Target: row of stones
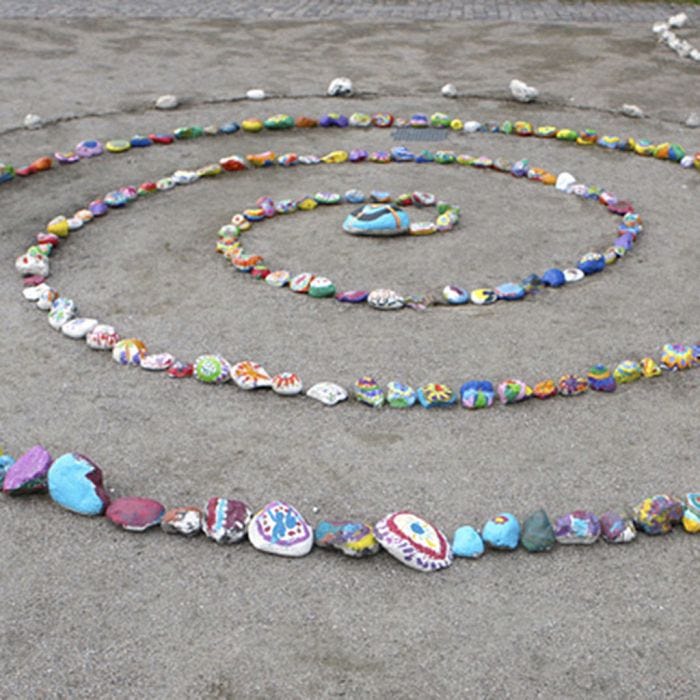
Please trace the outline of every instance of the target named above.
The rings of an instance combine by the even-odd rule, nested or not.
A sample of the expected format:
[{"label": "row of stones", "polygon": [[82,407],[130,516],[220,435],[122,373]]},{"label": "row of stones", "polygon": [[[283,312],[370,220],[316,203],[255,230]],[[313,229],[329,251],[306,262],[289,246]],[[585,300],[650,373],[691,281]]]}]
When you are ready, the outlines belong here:
[{"label": "row of stones", "polygon": [[294,506],[279,500],[271,501],[255,512],[242,500],[219,497],[209,498],[203,509],[193,506],[179,506],[168,509],[161,503],[149,498],[127,496],[112,500],[104,486],[103,471],[90,458],[74,452],[63,454],[55,460],[43,446],[37,444],[14,461],[9,455],[0,455],[0,484],[4,493],[12,496],[48,492],[53,501],[67,510],[86,516],[105,516],[114,524],[126,530],[140,532],[159,525],[168,533],[192,537],[201,532],[218,544],[231,545],[246,539],[258,550],[287,557],[299,557],[308,554],[314,545],[336,549],[351,557],[363,557],[376,554],[381,547],[402,563],[418,571],[429,572],[449,567],[455,556],[474,559],[481,556],[487,546],[495,550],[516,550],[520,545],[530,553],[549,552],[557,543],[589,545],[601,538],[612,545],[634,541],[638,529],[650,535],[668,534],[680,521],[688,533],[700,533],[700,493],[688,493],[684,501],[665,494],[644,499],[630,511],[610,511],[599,517],[589,511],[577,510],[556,518],[553,524],[543,509],[536,511],[521,524],[512,513],[501,513],[488,520],[480,531],[469,525],[458,527],[451,542],[438,527],[415,513],[405,510],[390,513],[377,522],[321,520],[314,529]]},{"label": "row of stones", "polygon": [[598,134],[596,129],[579,130],[548,125],[536,126],[525,120],[507,120],[503,122],[467,120],[442,113],[413,115],[409,118],[395,117],[388,113],[367,114],[356,113],[348,117],[338,113],[328,113],[319,119],[305,116],[295,118],[285,114],[274,115],[264,119],[255,118],[245,119],[240,123],[232,121],[220,125],[179,127],[170,133],[153,133],[146,135],[137,135],[129,139],[113,139],[103,143],[95,139],[82,140],[72,151],[54,153],[54,157],[43,155],[26,166],[18,168],[0,162],[0,183],[11,181],[15,175],[26,176],[49,170],[55,162],[65,165],[106,153],[122,153],[135,148],[144,148],[156,144],[167,145],[177,141],[188,140],[204,136],[229,135],[242,130],[249,133],[286,130],[293,128],[344,128],[348,127],[365,128],[369,127],[384,128],[449,128],[456,132],[474,133],[478,132],[499,133],[524,137],[533,136],[586,146],[597,145],[605,149],[628,152],[678,163],[683,167],[700,169],[700,152],[691,155],[679,144],[665,142],[656,144],[649,140]]}]

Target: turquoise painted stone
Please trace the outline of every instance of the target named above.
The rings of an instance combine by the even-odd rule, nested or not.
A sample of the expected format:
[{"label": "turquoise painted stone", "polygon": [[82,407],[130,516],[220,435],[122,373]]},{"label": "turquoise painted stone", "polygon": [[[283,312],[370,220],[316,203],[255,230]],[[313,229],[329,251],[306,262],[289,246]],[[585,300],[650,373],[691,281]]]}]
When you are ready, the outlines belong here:
[{"label": "turquoise painted stone", "polygon": [[0,488],[1,490],[3,485],[4,479],[6,474],[9,469],[15,462],[14,458],[9,455],[5,454],[0,454]]},{"label": "turquoise painted stone", "polygon": [[364,376],[357,380],[355,384],[355,397],[359,402],[364,403],[370,406],[378,408],[383,405],[385,396],[383,391],[372,377],[368,376]]},{"label": "turquoise painted stone", "polygon": [[314,532],[315,544],[322,548],[332,548],[340,550],[345,555],[356,558],[368,556],[375,554],[379,551],[379,544],[374,535],[374,529],[372,525],[367,523],[351,521],[332,521],[322,520],[317,525]]},{"label": "turquoise painted stone", "polygon": [[553,527],[545,511],[540,509],[528,517],[524,522],[521,541],[523,546],[528,552],[535,553],[543,552],[551,550],[556,543]]},{"label": "turquoise painted stone", "polygon": [[456,396],[453,390],[449,386],[442,384],[430,383],[418,388],[417,395],[418,400],[423,407],[428,409],[438,407],[445,407],[450,406],[456,403]]},{"label": "turquoise painted stone", "polygon": [[46,491],[46,476],[52,461],[50,453],[40,445],[36,445],[19,457],[6,471],[3,482],[3,492],[9,495],[22,495]]},{"label": "turquoise painted stone", "polygon": [[355,235],[384,236],[393,236],[408,232],[410,222],[408,214],[399,207],[387,204],[367,204],[348,215],[343,224],[343,231]]},{"label": "turquoise painted stone", "polygon": [[495,549],[508,550],[512,550],[516,549],[520,541],[521,527],[516,517],[509,513],[502,513],[487,521],[482,530],[482,537],[485,543]]},{"label": "turquoise painted stone", "polygon": [[408,408],[414,405],[416,400],[416,392],[409,386],[400,382],[392,381],[387,384],[386,400],[388,405],[393,408]]},{"label": "turquoise painted stone", "polygon": [[477,530],[470,526],[462,526],[455,531],[452,547],[454,556],[474,559],[480,557],[485,551],[484,543]]},{"label": "turquoise painted stone", "polygon": [[48,471],[48,488],[50,497],[59,505],[71,511],[84,515],[93,516],[102,515],[105,509],[110,504],[110,498],[103,485],[103,477],[101,469],[86,456],[76,453],[67,453],[55,460]]},{"label": "turquoise painted stone", "polygon": [[510,301],[519,300],[526,296],[526,291],[522,285],[515,283],[504,283],[494,288],[494,291],[499,299]]}]

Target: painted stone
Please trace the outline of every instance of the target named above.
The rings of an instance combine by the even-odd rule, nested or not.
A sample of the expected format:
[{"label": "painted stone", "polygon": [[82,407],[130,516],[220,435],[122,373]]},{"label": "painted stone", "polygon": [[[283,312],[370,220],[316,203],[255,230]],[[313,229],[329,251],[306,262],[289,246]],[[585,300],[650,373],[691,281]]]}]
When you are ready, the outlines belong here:
[{"label": "painted stone", "polygon": [[493,549],[504,550],[515,550],[520,542],[521,528],[520,524],[515,516],[509,513],[501,513],[487,521],[482,529],[482,540]]},{"label": "painted stone", "polygon": [[579,261],[577,267],[581,271],[586,275],[590,275],[599,272],[605,268],[605,260],[603,256],[598,253],[591,252],[583,256]]},{"label": "painted stone", "polygon": [[290,283],[291,275],[288,271],[284,270],[278,270],[271,272],[266,276],[265,281],[267,284],[273,287],[283,287]]},{"label": "painted stone", "polygon": [[168,377],[179,379],[190,377],[194,375],[194,368],[193,364],[185,362],[179,360],[175,360],[172,365],[168,368],[167,373]]},{"label": "painted stone", "polygon": [[313,530],[296,508],[281,501],[272,501],[259,510],[253,517],[248,528],[248,536],[251,543],[258,550],[283,556],[298,557],[308,554],[313,546]]},{"label": "painted stone", "polygon": [[350,291],[340,292],[335,296],[337,301],[345,303],[361,303],[367,301],[370,292],[362,290],[348,290]]},{"label": "painted stone", "polygon": [[107,508],[105,516],[116,525],[128,531],[142,532],[159,524],[165,512],[165,507],[160,503],[152,499],[137,497],[122,497],[111,502]]},{"label": "painted stone", "polygon": [[685,507],[682,522],[685,531],[691,534],[695,534],[700,533],[700,493],[688,493],[686,496]]},{"label": "painted stone", "polygon": [[250,361],[241,361],[232,366],[231,371],[231,377],[236,385],[240,388],[245,390],[249,390],[272,387],[272,378],[260,364]]},{"label": "painted stone", "polygon": [[596,515],[592,512],[581,510],[577,510],[559,517],[555,520],[554,527],[554,531],[557,542],[561,544],[580,544],[587,545],[592,544],[599,538],[601,531],[600,523]]},{"label": "painted stone", "polygon": [[[51,288],[43,282],[32,286],[29,286],[24,289],[22,293],[24,298],[29,301],[33,302],[37,302],[40,298],[43,292],[48,290]],[[42,277],[37,279],[43,279]]]},{"label": "painted stone", "polygon": [[331,280],[325,277],[315,277],[312,281],[309,287],[308,293],[310,297],[321,298],[329,297],[335,295],[336,289]]},{"label": "painted stone", "polygon": [[63,334],[72,339],[82,339],[98,325],[98,319],[80,318],[75,318],[68,321],[62,325],[61,330]]},{"label": "painted stone", "polygon": [[20,456],[6,471],[2,486],[3,493],[10,495],[22,495],[45,492],[47,488],[47,474],[52,462],[52,458],[49,452],[41,445],[36,445]]},{"label": "painted stone", "polygon": [[599,363],[588,370],[587,378],[590,389],[597,391],[610,393],[615,391],[617,387],[616,381],[608,367]]},{"label": "painted stone", "polygon": [[420,236],[431,235],[437,232],[437,225],[433,222],[428,221],[426,222],[412,222],[409,226],[408,234],[415,236]]},{"label": "painted stone", "polygon": [[495,394],[493,384],[489,381],[478,381],[472,380],[464,383],[460,389],[460,395],[461,403],[464,408],[473,409],[487,408],[493,405]]},{"label": "painted stone", "polygon": [[150,371],[164,371],[170,368],[175,360],[173,354],[167,353],[160,353],[147,355],[141,359],[141,368]]},{"label": "painted stone", "polygon": [[469,300],[470,295],[468,291],[460,287],[449,285],[443,288],[442,293],[443,298],[451,305],[459,305],[466,304]]},{"label": "painted stone", "polygon": [[462,526],[456,530],[453,538],[452,547],[454,555],[458,557],[476,559],[483,555],[485,548],[484,543],[480,535],[476,529],[470,526]]},{"label": "painted stone", "polygon": [[521,541],[524,548],[531,553],[536,553],[549,551],[554,547],[556,540],[552,525],[546,512],[542,509],[535,512],[524,521]]},{"label": "painted stone", "polygon": [[533,392],[531,387],[521,380],[513,379],[506,379],[498,384],[496,391],[500,401],[503,405],[515,403],[523,401],[531,397]]},{"label": "painted stone", "polygon": [[374,535],[374,529],[371,524],[352,521],[332,521],[322,520],[316,526],[314,536],[316,545],[322,548],[332,548],[340,550],[345,555],[356,558],[374,555],[379,551],[379,544]]},{"label": "painted stone", "polygon": [[112,357],[114,361],[121,365],[139,366],[142,358],[147,354],[147,348],[143,342],[134,338],[119,340],[112,349]]},{"label": "painted stone", "polygon": [[275,375],[272,379],[272,388],[275,393],[286,396],[300,394],[303,388],[303,385],[301,380],[297,374],[285,372]]},{"label": "painted stone", "polygon": [[112,326],[103,324],[99,324],[86,334],[86,343],[90,348],[100,350],[112,350],[120,340],[120,336]]},{"label": "painted stone", "polygon": [[162,530],[168,534],[179,534],[189,538],[197,535],[201,532],[203,515],[199,508],[190,506],[181,506],[172,508],[166,511],[160,524]]},{"label": "painted stone", "polygon": [[613,373],[613,377],[618,384],[622,384],[634,382],[641,378],[642,374],[642,369],[639,362],[630,360],[626,360],[617,365]]},{"label": "painted stone", "polygon": [[665,344],[662,348],[661,363],[667,368],[673,370],[682,370],[690,368],[693,364],[694,360],[694,356],[691,347],[683,344]]},{"label": "painted stone", "polygon": [[356,204],[364,203],[366,200],[366,196],[361,190],[355,189],[351,189],[346,191],[344,195],[345,202]]},{"label": "painted stone", "polygon": [[311,284],[315,276],[313,273],[304,272],[292,278],[289,284],[291,291],[298,293],[308,293]]},{"label": "painted stone", "polygon": [[389,514],[375,525],[375,536],[384,549],[403,564],[419,571],[426,572],[436,571],[450,566],[454,558],[451,546],[445,535],[435,526],[421,517],[409,511],[397,511]]},{"label": "painted stone", "polygon": [[4,481],[7,472],[10,468],[15,462],[14,458],[10,455],[6,454],[3,454],[0,448],[0,490],[1,492]]},{"label": "painted stone", "polygon": [[401,309],[404,305],[404,298],[400,295],[392,290],[384,289],[378,289],[370,292],[367,299],[367,303],[372,307],[381,310],[396,310]]},{"label": "painted stone", "polygon": [[586,378],[573,374],[565,374],[559,379],[558,386],[559,394],[566,397],[575,396],[585,393],[588,389],[588,381]]},{"label": "painted stone", "polygon": [[384,392],[374,379],[369,376],[364,376],[355,381],[355,397],[358,402],[377,408],[383,405],[385,397]]},{"label": "painted stone", "polygon": [[392,381],[387,384],[386,401],[389,406],[393,408],[408,408],[414,405],[416,400],[416,391],[407,385],[397,381]]},{"label": "painted stone", "polygon": [[367,204],[348,215],[343,224],[343,231],[355,235],[384,236],[392,236],[407,233],[410,223],[408,215],[402,208],[393,205],[392,204]]},{"label": "painted stone", "polygon": [[26,254],[17,258],[15,262],[15,267],[18,272],[23,275],[39,275],[43,277],[48,277],[50,268],[48,259],[45,255],[39,254]]},{"label": "painted stone", "polygon": [[581,270],[577,268],[568,268],[563,271],[567,283],[574,283],[580,281],[585,278],[585,273]]},{"label": "painted stone", "polygon": [[612,511],[604,513],[599,519],[601,528],[602,539],[607,542],[613,544],[622,544],[632,542],[636,537],[636,529],[631,518],[625,515]]},{"label": "painted stone", "polygon": [[662,374],[661,368],[654,359],[649,357],[645,357],[640,360],[641,371],[644,378],[651,378],[659,376]]},{"label": "painted stone", "polygon": [[220,355],[210,354],[198,356],[193,365],[193,376],[200,382],[211,384],[219,384],[229,381],[231,374],[231,367],[228,361]]},{"label": "painted stone", "polygon": [[494,291],[499,300],[514,301],[522,299],[526,296],[526,291],[522,285],[515,283],[504,283],[494,288]]},{"label": "painted stone", "polygon": [[646,499],[633,508],[633,515],[635,526],[649,535],[666,534],[670,532],[675,524],[682,521],[684,510],[683,502],[673,496],[665,495],[656,495]]},{"label": "painted stone", "polygon": [[558,394],[558,390],[557,386],[553,380],[545,380],[537,383],[533,388],[533,396],[541,400],[545,400],[553,397]]},{"label": "painted stone", "polygon": [[328,406],[332,406],[340,402],[347,400],[348,394],[344,388],[334,383],[328,382],[321,382],[314,385],[306,392],[306,396],[322,403]]},{"label": "painted stone", "polygon": [[480,289],[473,290],[470,295],[470,300],[473,304],[480,305],[489,305],[498,301],[498,297],[495,291],[491,289],[482,288]]},{"label": "painted stone", "polygon": [[215,497],[208,500],[203,512],[202,528],[205,535],[219,544],[227,545],[239,542],[244,538],[252,516],[252,510],[243,501]]},{"label": "painted stone", "polygon": [[62,305],[58,302],[64,301],[59,297],[54,303],[48,314],[48,321],[52,328],[59,330],[69,321],[74,317],[75,313],[74,307],[69,305]]},{"label": "painted stone", "polygon": [[417,399],[424,408],[447,407],[455,404],[457,400],[453,390],[449,386],[442,384],[430,383],[420,387],[417,392]]},{"label": "painted stone", "polygon": [[110,498],[103,485],[103,477],[102,470],[91,460],[86,456],[76,453],[67,453],[56,459],[48,470],[47,481],[49,494],[53,501],[65,508],[82,515],[93,516],[102,515],[105,509],[110,503]]},{"label": "painted stone", "polygon": [[566,284],[567,280],[564,271],[557,268],[550,268],[544,272],[541,279],[544,285],[548,287],[557,288]]}]

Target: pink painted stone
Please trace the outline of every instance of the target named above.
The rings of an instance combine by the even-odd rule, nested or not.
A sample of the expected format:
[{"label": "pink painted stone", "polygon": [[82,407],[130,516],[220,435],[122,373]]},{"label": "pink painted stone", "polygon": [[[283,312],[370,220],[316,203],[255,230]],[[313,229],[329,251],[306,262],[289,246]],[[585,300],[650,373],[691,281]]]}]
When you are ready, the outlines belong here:
[{"label": "pink painted stone", "polygon": [[53,460],[49,452],[42,445],[36,445],[19,457],[15,463],[9,468],[5,476],[2,489],[4,493],[11,495],[22,495],[47,491],[47,474]]},{"label": "pink painted stone", "polygon": [[39,275],[31,275],[23,278],[22,283],[23,281],[23,286],[27,287],[38,286],[46,281],[46,277]]},{"label": "pink painted stone", "polygon": [[115,500],[108,506],[105,515],[110,521],[126,530],[140,532],[159,524],[165,512],[165,507],[157,501],[151,499],[138,497],[123,497]]}]

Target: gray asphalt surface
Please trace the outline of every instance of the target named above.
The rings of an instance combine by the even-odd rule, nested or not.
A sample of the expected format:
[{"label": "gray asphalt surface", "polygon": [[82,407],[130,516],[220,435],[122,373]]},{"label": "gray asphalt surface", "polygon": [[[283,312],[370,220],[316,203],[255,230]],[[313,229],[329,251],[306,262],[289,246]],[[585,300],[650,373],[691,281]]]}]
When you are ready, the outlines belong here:
[{"label": "gray asphalt surface", "polygon": [[[559,548],[549,555],[490,554],[435,575],[418,575],[384,555],[360,562],[318,550],[298,562],[264,555],[245,545],[227,548],[152,532],[137,536],[61,511],[44,497],[1,500],[0,696],[13,698],[266,697],[690,698],[700,680],[696,647],[699,540],[680,532],[623,547]],[[297,297],[234,274],[212,250],[217,227],[264,193],[277,198],[325,189],[427,189],[463,207],[463,224],[449,235],[418,240],[364,241],[342,235],[338,210],[265,224],[252,238],[260,252],[293,268],[323,271],[342,287],[493,283],[567,261],[610,241],[614,221],[601,209],[526,182],[465,169],[390,165],[266,171],[193,185],[116,213],[74,235],[53,259],[52,283],[91,314],[147,341],[150,347],[188,357],[207,351],[261,361],[270,371],[297,370],[308,386],[326,378],[348,384],[369,371],[383,383],[399,377],[413,384],[515,375],[530,381],[655,352],[666,340],[697,341],[698,253],[696,236],[700,177],[666,163],[542,141],[451,134],[445,143],[456,150],[530,160],[609,188],[638,204],[648,230],[634,253],[614,269],[575,287],[518,304],[390,315]],[[314,521],[321,517],[380,518],[392,509],[413,507],[451,534],[461,523],[478,525],[504,509],[524,517],[543,504],[552,516],[577,508],[621,508],[656,492],[699,490],[697,421],[700,371],[641,383],[614,394],[477,412],[377,412],[350,404],[332,410],[309,402],[179,382],[115,366],[109,359],[52,331],[43,314],[24,301],[11,263],[52,215],[73,211],[103,192],[237,153],[274,149],[322,153],[336,146],[378,148],[394,144],[386,133],[318,132],[226,136],[93,160],[0,188],[0,254],[8,273],[0,277],[5,330],[0,339],[4,376],[0,405],[1,442],[14,454],[40,441],[55,453],[80,450],[102,466],[113,493],[156,497],[170,505],[202,502],[212,495],[238,496],[257,506],[272,498],[285,498]],[[397,114],[443,110],[481,119],[513,117],[683,143],[690,151],[700,150],[700,134],[681,125],[697,105],[698,67],[657,46],[647,24],[584,25],[438,24],[282,23],[47,19],[4,21],[0,33],[4,64],[0,118],[0,159],[19,164],[90,137],[107,138],[255,115],[389,110]],[[541,89],[542,102],[524,107],[507,100],[507,82],[516,75]],[[331,101],[320,96],[333,76],[349,74],[365,97]],[[57,122],[35,133],[14,129],[30,110]],[[156,113],[151,103],[167,91],[187,100],[176,113]],[[229,100],[259,86],[278,96],[261,104]],[[638,122],[615,113],[623,102],[637,103],[649,116]],[[438,88],[450,79],[468,96],[455,101],[441,99]],[[689,27],[687,39],[700,44],[698,29]]]}]

